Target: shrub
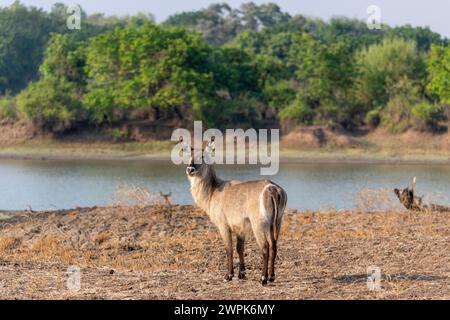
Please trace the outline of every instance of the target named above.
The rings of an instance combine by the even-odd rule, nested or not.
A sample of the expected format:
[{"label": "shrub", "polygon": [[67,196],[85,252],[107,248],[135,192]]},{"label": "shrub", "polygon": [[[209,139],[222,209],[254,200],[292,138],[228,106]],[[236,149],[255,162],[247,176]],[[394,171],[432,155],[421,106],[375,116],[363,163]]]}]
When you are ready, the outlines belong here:
[{"label": "shrub", "polygon": [[411,127],[410,121],[411,119],[411,104],[407,96],[401,95],[396,95],[391,98],[382,114],[382,122],[383,126],[387,127],[392,133],[400,133],[404,132]]},{"label": "shrub", "polygon": [[442,120],[442,108],[438,105],[429,103],[425,101],[423,101],[413,106],[412,111],[413,116],[414,114],[415,120],[415,128],[421,130],[426,130],[428,129],[437,130],[439,121]]},{"label": "shrub", "polygon": [[279,110],[291,104],[293,100],[294,100],[296,96],[296,92],[295,83],[292,81],[279,81],[275,83],[268,85],[264,88],[264,95],[265,99],[268,103],[269,106]]},{"label": "shrub", "polygon": [[368,107],[375,105],[384,105],[388,102],[390,97],[389,92],[398,82],[405,78],[413,80],[418,79],[425,73],[425,67],[422,57],[418,54],[415,42],[401,39],[386,39],[380,44],[375,44],[358,52],[356,56],[358,68],[358,76],[356,80],[358,96],[359,101]]},{"label": "shrub", "polygon": [[429,82],[427,88],[429,92],[439,97],[440,101],[445,104],[450,104],[450,68],[448,67],[450,64],[450,47],[445,47],[437,46],[433,45],[431,50],[429,53],[427,61],[427,67]]},{"label": "shrub", "polygon": [[262,120],[261,115],[262,104],[257,99],[243,95],[231,100],[218,101],[216,105],[205,109],[202,116],[206,121],[207,125],[212,126],[216,126],[217,128],[224,129],[230,126],[238,126],[242,128],[248,128],[257,126],[257,123]]},{"label": "shrub", "polygon": [[381,119],[382,125],[388,128],[393,133],[400,133],[414,127],[413,120],[412,107],[423,101],[420,96],[420,91],[418,86],[411,80],[405,77],[401,79],[394,85],[390,88],[389,93],[390,98],[385,108],[381,113]]},{"label": "shrub", "polygon": [[280,113],[280,118],[283,120],[295,120],[299,124],[312,124],[316,113],[310,106],[301,100],[297,99],[294,103],[283,109]]},{"label": "shrub", "polygon": [[381,107],[377,107],[377,108],[370,110],[366,115],[365,119],[365,123],[369,125],[370,127],[374,128],[378,126],[380,124],[381,120],[381,112],[382,108]]},{"label": "shrub", "polygon": [[401,95],[397,95],[391,98],[386,108],[382,114],[382,119],[383,125],[387,127],[392,133],[400,133],[409,129],[413,129],[423,131],[429,130],[436,131],[439,129],[439,121],[443,120],[442,108],[438,105],[429,103],[428,101],[422,99],[417,101],[412,101],[408,97]]},{"label": "shrub", "polygon": [[150,111],[182,107],[201,117],[206,109],[213,105],[216,89],[213,73],[214,69],[214,64],[211,59],[213,51],[202,38],[199,34],[190,33],[184,30],[172,28],[163,28],[150,23],[145,23],[139,27],[130,25],[124,28],[118,28],[104,33],[91,39],[85,51],[86,55],[87,84],[84,99],[84,104],[89,110],[91,120],[96,123],[122,121],[122,116],[138,109]]},{"label": "shrub", "polygon": [[17,96],[17,106],[20,112],[27,118],[39,129],[56,133],[60,133],[71,128],[78,121],[82,118],[82,105],[80,101],[80,95],[77,90],[76,85],[65,80],[52,78],[47,78],[31,84]]},{"label": "shrub", "polygon": [[4,119],[5,120],[16,120],[17,118],[16,99],[8,93],[1,97],[0,98],[0,120]]}]

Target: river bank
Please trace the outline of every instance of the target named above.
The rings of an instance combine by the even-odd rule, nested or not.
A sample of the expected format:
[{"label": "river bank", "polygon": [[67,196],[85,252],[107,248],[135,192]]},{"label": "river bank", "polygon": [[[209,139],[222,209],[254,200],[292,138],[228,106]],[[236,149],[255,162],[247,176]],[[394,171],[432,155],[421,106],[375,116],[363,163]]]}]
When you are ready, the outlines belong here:
[{"label": "river bank", "polygon": [[[155,206],[143,207],[123,207],[84,208],[52,212],[15,212],[9,219],[0,221],[0,295],[6,299],[287,299],[450,299],[450,281],[448,247],[450,236],[450,213],[374,212],[370,213],[355,211],[300,212],[290,209],[286,214],[281,233],[276,283],[263,287],[258,283],[260,261],[254,239],[250,238],[246,247],[247,280],[234,279],[231,283],[223,283],[225,254],[221,240],[215,228],[204,214],[192,206]],[[373,292],[367,288],[367,269],[371,266],[378,266],[382,271],[381,289]],[[80,288],[67,286],[69,266],[79,268],[81,277]]]},{"label": "river bank", "polygon": [[[308,126],[294,129],[289,133],[282,136],[280,142],[280,162],[317,163],[395,163],[418,164],[450,164],[450,133],[435,134],[424,132],[409,131],[402,134],[394,135],[383,129],[365,132],[355,132],[335,131],[319,126]],[[167,139],[144,137],[137,141],[118,141],[104,134],[95,132],[83,132],[56,137],[49,135],[29,135],[29,130],[24,124],[0,126],[2,133],[0,137],[0,159],[21,160],[25,159],[38,160],[157,160],[166,161],[170,159],[170,154],[175,143]]]},{"label": "river bank", "polygon": [[[170,161],[170,153],[173,145],[168,142],[157,142],[153,144],[149,143],[143,145],[135,143],[111,144],[83,144],[61,143],[32,143],[0,147],[0,159],[7,160],[82,160],[104,161],[121,160],[141,160]],[[412,149],[402,153],[397,149],[369,149],[345,148],[335,149],[331,148],[325,149],[296,149],[281,147],[280,152],[280,163],[355,163],[380,164],[417,164],[450,165],[450,152],[443,150],[436,151],[432,150]]]}]

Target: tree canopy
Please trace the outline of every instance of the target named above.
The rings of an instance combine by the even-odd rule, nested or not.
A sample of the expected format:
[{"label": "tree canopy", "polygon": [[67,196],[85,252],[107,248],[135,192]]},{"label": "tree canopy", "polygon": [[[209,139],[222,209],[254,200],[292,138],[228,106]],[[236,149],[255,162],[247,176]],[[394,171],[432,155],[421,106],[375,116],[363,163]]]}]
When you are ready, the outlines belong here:
[{"label": "tree canopy", "polygon": [[235,125],[248,126],[282,125],[286,122],[298,124],[325,124],[351,129],[358,126],[386,126],[396,132],[409,129],[432,130],[444,121],[450,104],[450,50],[447,39],[425,27],[400,26],[392,28],[384,24],[380,30],[369,30],[363,21],[339,17],[327,21],[283,12],[278,5],[271,3],[259,5],[249,2],[235,9],[224,3],[214,4],[205,9],[172,15],[164,23],[156,24],[151,14],[121,17],[82,13],[82,30],[68,30],[66,24],[67,6],[56,3],[50,13],[15,2],[12,6],[0,8],[0,118],[26,117],[41,129],[60,132],[82,125],[106,126],[126,121],[177,119],[180,123],[202,118],[208,125],[220,127]]}]

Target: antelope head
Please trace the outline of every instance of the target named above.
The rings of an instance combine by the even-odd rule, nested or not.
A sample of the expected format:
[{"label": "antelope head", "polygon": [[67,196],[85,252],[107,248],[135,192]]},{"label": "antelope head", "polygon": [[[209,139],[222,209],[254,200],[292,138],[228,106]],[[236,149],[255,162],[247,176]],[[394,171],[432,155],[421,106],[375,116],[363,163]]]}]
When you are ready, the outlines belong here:
[{"label": "antelope head", "polygon": [[[201,150],[195,150],[186,143],[183,147],[183,152],[187,152],[190,147],[191,154],[190,158],[189,163],[186,169],[186,174],[190,177],[194,177],[205,178],[211,170],[212,166],[211,165],[211,160],[210,156],[215,149],[214,138],[213,136],[205,148]],[[179,142],[182,142],[181,138]]]}]

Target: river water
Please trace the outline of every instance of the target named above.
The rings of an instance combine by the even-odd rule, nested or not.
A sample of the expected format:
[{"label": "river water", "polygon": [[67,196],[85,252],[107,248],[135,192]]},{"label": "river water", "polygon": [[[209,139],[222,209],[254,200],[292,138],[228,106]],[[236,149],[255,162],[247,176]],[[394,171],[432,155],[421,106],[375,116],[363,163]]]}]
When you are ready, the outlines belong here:
[{"label": "river water", "polygon": [[[189,184],[184,173],[186,167],[160,161],[45,161],[23,160],[0,160],[0,210],[22,210],[30,207],[34,210],[49,210],[113,204],[118,187],[123,184],[144,187],[153,192],[172,193],[173,202],[181,204],[192,204],[192,199],[189,190]],[[397,203],[391,190],[395,187],[406,187],[415,175],[418,180],[418,193],[427,195],[434,200],[441,203],[449,203],[450,195],[450,166],[375,164],[312,164],[286,163],[281,165],[278,174],[269,178],[284,187],[288,194],[288,207],[295,209],[352,209],[357,207],[362,189],[387,189],[386,193],[392,203]],[[219,176],[225,179],[248,180],[260,178],[258,166],[221,166],[216,169]]]}]

